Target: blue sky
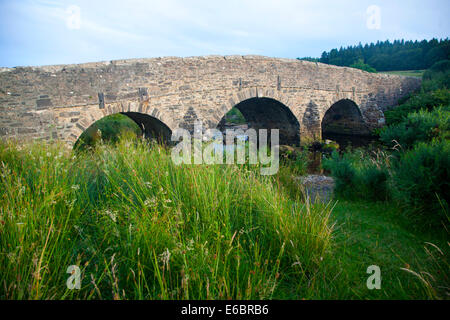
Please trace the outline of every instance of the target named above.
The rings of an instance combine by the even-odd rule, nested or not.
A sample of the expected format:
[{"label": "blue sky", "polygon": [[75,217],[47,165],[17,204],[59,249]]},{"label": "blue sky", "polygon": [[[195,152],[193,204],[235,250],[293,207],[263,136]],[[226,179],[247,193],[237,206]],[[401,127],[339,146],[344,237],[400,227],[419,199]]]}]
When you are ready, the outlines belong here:
[{"label": "blue sky", "polygon": [[320,56],[323,51],[337,47],[389,39],[417,40],[450,37],[450,0],[377,1],[277,0],[182,0],[130,0],[86,1],[26,0],[0,1],[0,66],[6,67],[36,65],[63,64],[143,57],[251,54],[291,58],[307,56]]}]

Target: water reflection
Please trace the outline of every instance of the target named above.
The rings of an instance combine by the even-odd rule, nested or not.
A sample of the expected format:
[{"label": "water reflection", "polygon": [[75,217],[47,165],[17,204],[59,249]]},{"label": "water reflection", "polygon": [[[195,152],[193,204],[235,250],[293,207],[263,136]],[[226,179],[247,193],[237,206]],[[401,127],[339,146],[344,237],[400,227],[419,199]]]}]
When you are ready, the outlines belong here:
[{"label": "water reflection", "polygon": [[307,170],[308,174],[322,174],[325,172],[324,171],[321,165],[322,161],[323,154],[322,151],[313,151],[309,153],[308,158],[308,163]]},{"label": "water reflection", "polygon": [[336,134],[332,134],[328,133],[323,135],[323,139],[326,140],[326,139],[334,141],[338,143],[340,151],[344,150],[350,146],[354,148],[363,148],[369,146],[377,141],[377,136],[371,136],[367,135],[363,136],[354,135]]}]

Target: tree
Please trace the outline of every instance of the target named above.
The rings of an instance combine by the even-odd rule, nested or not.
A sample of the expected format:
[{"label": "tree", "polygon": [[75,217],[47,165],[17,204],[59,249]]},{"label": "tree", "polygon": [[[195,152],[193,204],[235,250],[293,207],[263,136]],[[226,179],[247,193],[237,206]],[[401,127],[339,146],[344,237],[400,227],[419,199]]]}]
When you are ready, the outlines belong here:
[{"label": "tree", "polygon": [[333,49],[328,52],[324,51],[318,61],[323,63],[341,66],[351,66],[357,62],[357,66],[361,58],[364,64],[369,65],[379,71],[408,70],[419,70],[428,68],[438,61],[443,60],[450,59],[450,39],[439,40],[435,39],[418,41],[412,41],[396,40],[392,43],[387,40],[363,45],[360,43],[356,46],[349,46],[345,48]]},{"label": "tree", "polygon": [[363,59],[359,59],[359,60],[350,65],[350,67],[360,69],[369,72],[375,73],[377,72],[376,69],[367,64],[364,63]]}]

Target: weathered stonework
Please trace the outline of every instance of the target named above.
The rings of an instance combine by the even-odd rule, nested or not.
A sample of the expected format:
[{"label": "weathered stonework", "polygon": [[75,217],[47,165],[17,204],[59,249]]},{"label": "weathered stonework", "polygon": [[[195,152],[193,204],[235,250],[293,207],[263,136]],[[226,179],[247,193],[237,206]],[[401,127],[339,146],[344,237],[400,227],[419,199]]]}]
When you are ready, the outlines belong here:
[{"label": "weathered stonework", "polygon": [[205,128],[215,128],[225,114],[235,105],[250,98],[263,97],[275,99],[288,107],[300,125],[300,138],[319,134],[322,120],[328,108],[341,99],[349,99],[356,103],[368,128],[373,129],[383,124],[383,112],[389,105],[395,105],[397,100],[420,86],[420,79],[392,75],[368,73],[356,69],[289,59],[282,59],[257,56],[209,56],[184,58],[169,57],[161,58],[124,60],[73,65],[60,65],[37,67],[0,68],[0,136],[22,139],[62,139],[72,146],[83,131],[94,122],[107,115],[120,112],[144,113],[159,120],[172,130],[178,127],[189,127],[195,119],[201,119]]}]

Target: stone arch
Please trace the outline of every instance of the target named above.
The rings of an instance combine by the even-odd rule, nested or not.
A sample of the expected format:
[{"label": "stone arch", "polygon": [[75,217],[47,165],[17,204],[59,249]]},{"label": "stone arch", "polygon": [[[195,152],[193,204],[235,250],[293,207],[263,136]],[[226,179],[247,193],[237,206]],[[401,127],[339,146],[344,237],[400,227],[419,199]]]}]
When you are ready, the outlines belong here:
[{"label": "stone arch", "polygon": [[218,127],[221,120],[230,109],[237,107],[248,123],[250,128],[259,129],[280,129],[280,144],[293,145],[298,145],[300,142],[300,124],[297,118],[289,107],[284,102],[289,100],[283,99],[275,99],[269,90],[253,88],[237,94],[237,100],[231,99],[223,112],[222,118],[218,119],[215,126]]},{"label": "stone arch", "polygon": [[321,128],[322,138],[325,139],[335,135],[344,135],[365,136],[370,135],[370,131],[365,121],[361,110],[353,100],[347,98],[343,98],[333,103],[326,111],[321,122]]},{"label": "stone arch", "polygon": [[211,121],[214,125],[214,129],[218,125],[221,120],[225,115],[228,112],[236,105],[248,99],[253,98],[270,98],[278,101],[282,103],[286,106],[290,106],[290,102],[288,98],[278,93],[276,89],[270,87],[266,88],[264,87],[258,88],[248,88],[237,91],[230,94],[229,97],[215,113],[210,116],[212,117]]},{"label": "stone arch", "polygon": [[165,123],[154,117],[150,115],[144,113],[134,112],[122,112],[120,113],[127,116],[131,119],[140,127],[144,137],[150,139],[154,139],[161,143],[167,143],[171,140],[172,131]]},{"label": "stone arch", "polygon": [[98,105],[92,106],[83,112],[79,120],[74,125],[67,139],[68,145],[73,146],[84,131],[97,121],[107,116],[118,113],[126,115],[139,125],[145,137],[146,136],[153,136],[155,131],[151,128],[157,127],[161,128],[164,132],[163,136],[165,137],[170,133],[167,139],[170,139],[173,123],[174,121],[156,108],[153,108],[149,106],[148,102],[127,101],[125,102],[118,102],[106,104],[101,110]]}]

